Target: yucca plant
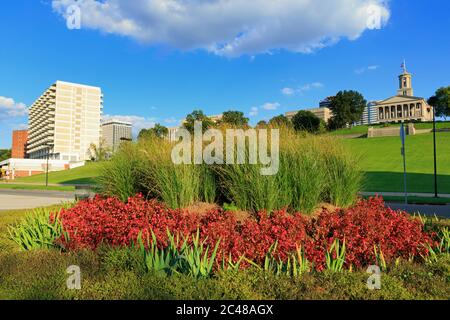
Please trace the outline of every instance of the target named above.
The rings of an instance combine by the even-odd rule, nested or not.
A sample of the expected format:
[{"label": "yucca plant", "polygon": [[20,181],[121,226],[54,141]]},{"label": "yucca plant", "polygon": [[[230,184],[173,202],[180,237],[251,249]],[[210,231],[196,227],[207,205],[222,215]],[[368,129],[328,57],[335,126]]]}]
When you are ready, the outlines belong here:
[{"label": "yucca plant", "polygon": [[422,258],[425,262],[430,264],[433,263],[437,262],[439,258],[438,257],[440,253],[440,252],[439,248],[434,248],[428,243],[424,244],[422,244],[423,246],[427,251],[427,253],[425,254],[420,254]]},{"label": "yucca plant", "polygon": [[241,256],[237,262],[235,263],[232,258],[231,253],[230,253],[228,257],[228,258],[223,257],[222,260],[220,267],[220,270],[228,272],[232,272],[235,273],[239,271],[242,263],[245,259],[245,256]]},{"label": "yucca plant", "polygon": [[188,245],[187,241],[184,242],[181,249],[181,262],[183,271],[188,274],[196,278],[203,277],[208,277],[212,274],[213,270],[213,266],[216,258],[220,240],[217,241],[213,250],[209,255],[210,250],[209,246],[205,246],[206,239],[200,242],[200,238],[199,231],[198,229],[196,235],[192,237],[192,244]]},{"label": "yucca plant", "polygon": [[441,229],[438,233],[438,237],[440,240],[437,246],[433,247],[428,243],[422,245],[427,249],[428,254],[421,254],[421,256],[426,263],[434,263],[438,261],[439,259],[439,255],[442,254],[446,254],[450,253],[450,233],[449,229],[446,227]]},{"label": "yucca plant", "polygon": [[138,238],[140,249],[143,255],[147,272],[153,272],[164,275],[170,275],[176,273],[186,274],[196,278],[203,277],[208,277],[212,274],[214,264],[220,242],[219,239],[210,255],[210,247],[205,245],[206,239],[200,242],[200,235],[198,229],[196,235],[192,236],[192,243],[190,243],[188,238],[184,238],[183,242],[180,241],[179,235],[174,236],[168,230],[168,245],[164,248],[158,248],[157,239],[154,233],[151,232],[152,241],[147,237],[147,246],[145,246],[140,234]]},{"label": "yucca plant", "polygon": [[273,256],[277,248],[277,242],[275,242],[269,249],[265,257],[264,263],[262,267],[250,260],[244,258],[245,260],[258,269],[268,273],[272,273],[278,276],[285,275],[291,277],[299,277],[303,274],[311,270],[311,266],[309,262],[305,257],[305,253],[301,246],[297,248],[295,253],[290,255],[285,262],[278,258],[278,259]]},{"label": "yucca plant", "polygon": [[376,245],[374,245],[374,253],[377,265],[378,266],[379,266],[381,270],[387,270],[387,266],[386,261],[384,257],[384,255],[380,247]]},{"label": "yucca plant", "polygon": [[295,277],[301,276],[304,273],[310,272],[310,271],[312,267],[310,263],[307,259],[305,255],[305,250],[303,250],[301,246],[296,248],[296,253],[292,255],[293,264],[292,275]]},{"label": "yucca plant", "polygon": [[446,227],[441,229],[438,236],[440,239],[439,247],[439,251],[442,253],[450,253],[450,232],[448,228]]},{"label": "yucca plant", "polygon": [[345,261],[346,250],[345,239],[343,242],[341,247],[339,239],[335,239],[326,254],[326,264],[327,270],[329,270],[333,272],[342,272],[343,270],[344,265]]},{"label": "yucca plant", "polygon": [[35,210],[24,218],[24,220],[12,226],[8,227],[9,238],[15,242],[23,250],[47,249],[59,247],[54,242],[63,235],[63,228],[59,217],[59,213],[55,215],[54,219],[50,220],[51,212],[49,209],[40,208]]},{"label": "yucca plant", "polygon": [[157,274],[164,275],[170,275],[174,273],[178,273],[178,267],[180,256],[178,249],[178,236],[177,240],[168,232],[169,237],[169,241],[167,246],[163,249],[158,248],[157,240],[155,235],[152,230],[151,234],[152,240],[151,242],[149,238],[147,238],[147,248],[146,248],[142,239],[142,234],[139,235],[138,239],[141,252],[142,252],[145,265],[147,272],[153,272]]}]

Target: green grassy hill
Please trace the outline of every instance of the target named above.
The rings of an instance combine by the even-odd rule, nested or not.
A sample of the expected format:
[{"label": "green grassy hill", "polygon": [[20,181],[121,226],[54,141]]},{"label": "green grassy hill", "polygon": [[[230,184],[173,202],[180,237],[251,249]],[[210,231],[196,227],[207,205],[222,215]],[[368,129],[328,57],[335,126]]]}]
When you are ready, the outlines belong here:
[{"label": "green grassy hill", "polygon": [[[350,151],[360,158],[361,167],[366,174],[364,191],[403,192],[403,162],[401,154],[401,142],[399,137],[383,137],[379,138],[346,139],[342,141],[349,147]],[[406,142],[407,176],[408,192],[434,192],[433,159],[433,137],[431,133],[412,136],[407,136]],[[450,193],[450,133],[437,133],[438,171],[439,176],[438,183],[440,193]]]},{"label": "green grassy hill", "polygon": [[[336,136],[342,135],[363,134],[367,134],[369,126],[370,125],[363,125],[361,126],[357,126],[350,128],[346,128],[334,131],[329,134],[333,135],[338,135]],[[414,124],[416,129],[432,129],[433,125],[432,122],[424,122],[422,123],[416,123]],[[446,122],[442,121],[436,123],[436,128],[439,129],[446,129],[450,128],[450,122]],[[389,126],[394,127],[398,127],[401,125],[399,124],[391,124]],[[378,128],[382,127],[382,125],[371,125],[373,127]]]},{"label": "green grassy hill", "polygon": [[[95,179],[99,176],[100,172],[101,163],[87,163],[85,166],[69,170],[54,172],[49,172],[49,184],[95,184]],[[35,176],[20,178],[17,179],[13,182],[18,184],[23,183],[45,183],[45,174],[40,174]]]}]

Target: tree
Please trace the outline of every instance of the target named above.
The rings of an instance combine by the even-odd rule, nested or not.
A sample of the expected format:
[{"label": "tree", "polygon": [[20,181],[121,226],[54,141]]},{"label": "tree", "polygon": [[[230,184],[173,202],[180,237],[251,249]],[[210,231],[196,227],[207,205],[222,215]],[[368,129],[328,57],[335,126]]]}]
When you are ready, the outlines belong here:
[{"label": "tree", "polygon": [[448,87],[442,87],[437,90],[434,96],[433,96],[428,99],[428,104],[434,108],[435,108],[435,112],[437,117],[445,117],[450,116],[450,86]]},{"label": "tree", "polygon": [[265,128],[269,125],[268,124],[266,121],[262,120],[261,120],[257,123],[256,128]]},{"label": "tree", "polygon": [[311,133],[315,133],[319,132],[321,123],[321,120],[313,113],[311,111],[301,110],[292,118],[292,122],[295,130],[300,131],[306,131]]},{"label": "tree", "polygon": [[111,155],[111,151],[110,148],[105,145],[105,139],[100,139],[99,144],[97,145],[93,143],[90,144],[89,151],[91,160],[97,162],[103,161],[107,159]]},{"label": "tree", "polygon": [[138,139],[146,138],[151,137],[155,137],[162,138],[167,137],[168,133],[169,132],[167,127],[160,125],[162,124],[157,123],[153,128],[147,129],[143,129],[139,132],[138,137]]},{"label": "tree", "polygon": [[0,162],[8,159],[11,158],[11,149],[3,149],[5,150],[0,150]]},{"label": "tree", "polygon": [[360,120],[366,106],[367,106],[367,102],[364,98],[363,95],[356,91],[350,91],[342,91],[338,92],[336,96],[331,99],[331,103],[329,107],[332,111],[333,115],[330,121],[329,125],[331,129],[339,129],[344,127],[349,124],[352,124]]},{"label": "tree", "polygon": [[201,121],[202,123],[202,132],[206,131],[206,130],[214,125],[214,122],[204,114],[202,110],[195,110],[190,114],[188,114],[184,123],[183,122],[183,127],[193,134],[194,130],[194,125],[195,121]]},{"label": "tree", "polygon": [[290,120],[284,115],[278,115],[280,116],[276,116],[269,120],[269,125],[276,127],[280,127],[284,126],[288,127],[292,126],[292,124]]},{"label": "tree", "polygon": [[223,116],[219,123],[221,123],[242,127],[248,126],[249,118],[244,117],[244,113],[239,111],[228,111],[223,113]]}]

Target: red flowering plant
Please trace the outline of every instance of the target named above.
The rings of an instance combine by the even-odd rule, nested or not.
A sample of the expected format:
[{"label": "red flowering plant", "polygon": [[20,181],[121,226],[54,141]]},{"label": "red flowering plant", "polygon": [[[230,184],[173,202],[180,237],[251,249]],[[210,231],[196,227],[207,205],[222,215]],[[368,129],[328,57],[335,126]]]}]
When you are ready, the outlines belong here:
[{"label": "red flowering plant", "polygon": [[307,257],[316,263],[316,267],[320,269],[324,267],[326,251],[336,238],[346,243],[346,266],[360,267],[376,263],[376,250],[381,251],[385,260],[389,262],[396,258],[410,259],[421,254],[427,254],[424,244],[432,244],[432,235],[425,233],[422,222],[401,211],[396,211],[385,207],[381,196],[367,200],[362,200],[355,206],[345,210],[341,209],[335,212],[322,211],[317,218],[312,220],[308,227],[308,234],[311,240],[307,245]]},{"label": "red flowering plant", "polygon": [[270,213],[260,212],[256,218],[238,222],[233,213],[216,208],[203,215],[183,210],[173,210],[154,200],[145,200],[140,194],[124,203],[114,198],[103,198],[98,196],[93,199],[79,202],[75,207],[61,210],[60,219],[65,232],[59,241],[69,249],[89,248],[94,249],[103,243],[114,246],[128,246],[137,241],[138,236],[149,237],[152,231],[155,235],[159,246],[163,247],[167,244],[168,232],[190,240],[192,234],[199,230],[201,239],[212,249],[220,239],[216,262],[220,263],[231,256],[233,263],[244,257],[260,264],[273,244],[277,242],[274,258],[284,260],[300,246],[305,250],[306,257],[319,271],[325,267],[325,255],[336,238],[346,243],[346,266],[362,267],[375,262],[374,246],[381,250],[387,262],[398,257],[406,259],[427,253],[424,244],[428,243],[432,244],[432,235],[425,232],[422,223],[403,212],[385,208],[381,198],[360,201],[357,205],[349,209],[343,209],[332,212],[324,209],[316,218],[308,219],[299,213],[291,215],[285,209]]}]

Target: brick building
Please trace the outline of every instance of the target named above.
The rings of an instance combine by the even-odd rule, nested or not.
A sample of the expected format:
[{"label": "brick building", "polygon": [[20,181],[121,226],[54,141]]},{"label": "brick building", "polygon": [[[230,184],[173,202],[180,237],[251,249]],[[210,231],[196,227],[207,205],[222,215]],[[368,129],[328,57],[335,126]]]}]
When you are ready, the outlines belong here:
[{"label": "brick building", "polygon": [[14,130],[12,136],[12,152],[11,157],[17,159],[24,159],[26,156],[26,148],[28,137],[28,131],[26,130]]}]

